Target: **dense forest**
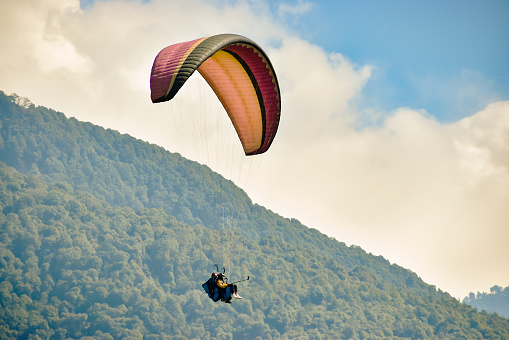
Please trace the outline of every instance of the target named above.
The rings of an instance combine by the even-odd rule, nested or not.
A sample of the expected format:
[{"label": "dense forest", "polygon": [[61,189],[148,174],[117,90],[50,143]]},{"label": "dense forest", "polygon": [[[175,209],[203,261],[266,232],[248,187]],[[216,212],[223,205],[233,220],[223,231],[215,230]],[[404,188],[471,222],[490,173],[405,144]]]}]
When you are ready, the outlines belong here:
[{"label": "dense forest", "polygon": [[[416,274],[353,246],[348,246],[292,219],[286,219],[252,202],[243,191],[208,168],[158,147],[119,133],[73,119],[52,110],[35,106],[25,99],[0,93],[0,338],[83,339],[158,339],[162,338],[201,339],[398,339],[509,339],[509,320],[496,314],[478,311],[421,280]],[[230,280],[251,277],[238,286],[243,299],[230,304],[211,302],[200,285],[209,278],[215,263],[228,263]]]},{"label": "dense forest", "polygon": [[463,299],[463,303],[467,303],[480,310],[484,310],[490,312],[495,312],[505,317],[509,317],[509,286],[504,288],[497,285],[490,288],[490,293],[482,292],[484,293],[477,292],[477,294],[471,293]]}]

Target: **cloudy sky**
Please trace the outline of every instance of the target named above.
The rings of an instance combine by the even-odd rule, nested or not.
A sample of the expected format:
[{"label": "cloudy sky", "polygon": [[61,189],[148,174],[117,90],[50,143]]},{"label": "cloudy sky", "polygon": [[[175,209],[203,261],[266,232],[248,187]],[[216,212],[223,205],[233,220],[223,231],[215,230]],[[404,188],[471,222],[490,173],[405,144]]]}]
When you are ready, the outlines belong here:
[{"label": "cloudy sky", "polygon": [[[508,286],[509,232],[509,41],[509,4],[506,0],[396,1],[304,1],[222,1],[188,0],[184,1],[4,0],[0,1],[0,89],[8,94],[16,93],[42,105],[86,121],[127,133],[210,166],[243,187],[254,201],[286,217],[292,217],[348,245],[355,244],[417,273],[427,282],[460,298],[472,291],[487,291],[494,285]],[[220,33],[237,33],[253,39],[267,52],[276,70],[282,93],[281,127],[268,153],[246,159],[225,115],[206,83],[196,74],[171,103],[157,104],[150,103],[149,74],[155,56],[166,45]]]}]

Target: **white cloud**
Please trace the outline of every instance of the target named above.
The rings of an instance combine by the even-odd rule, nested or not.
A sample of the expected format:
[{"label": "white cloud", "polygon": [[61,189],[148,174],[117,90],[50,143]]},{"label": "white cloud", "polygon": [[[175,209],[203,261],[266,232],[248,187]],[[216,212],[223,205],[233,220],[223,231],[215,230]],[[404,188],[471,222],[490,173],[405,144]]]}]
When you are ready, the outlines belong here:
[{"label": "white cloud", "polygon": [[309,2],[300,0],[298,0],[296,4],[295,5],[291,5],[287,3],[280,3],[278,9],[279,14],[282,15],[290,14],[291,15],[300,15],[304,14],[308,12],[313,8],[313,4]]},{"label": "white cloud", "polygon": [[[472,117],[451,125],[442,125],[424,113],[408,109],[399,109],[380,127],[361,130],[342,130],[332,139],[323,139],[319,134],[305,147],[299,144],[293,151],[275,156],[279,160],[278,173],[263,176],[272,180],[259,191],[272,191],[272,198],[265,205],[276,207],[286,216],[296,216],[308,225],[319,229],[340,240],[359,245],[415,271],[427,281],[459,297],[467,294],[469,290],[486,290],[496,282],[508,283],[504,261],[509,255],[509,251],[505,245],[509,237],[507,208],[509,204],[508,127],[509,102],[492,105]],[[331,120],[326,120],[321,128],[328,131]]]},{"label": "white cloud", "polygon": [[[459,296],[478,290],[486,290],[494,284],[509,285],[509,274],[505,269],[508,256],[509,194],[509,102],[494,103],[470,117],[449,125],[440,124],[425,112],[406,108],[396,109],[377,126],[359,129],[357,123],[366,118],[351,105],[373,73],[369,65],[356,65],[341,54],[327,54],[323,49],[290,34],[273,19],[265,3],[240,2],[216,7],[205,1],[170,2],[154,0],[144,4],[138,1],[101,1],[84,11],[79,10],[79,1],[51,1],[7,0],[0,3],[0,90],[19,93],[35,102],[100,125],[126,132],[209,164],[243,186],[256,201],[288,217],[293,217],[346,243],[353,243],[415,271],[428,282]],[[150,102],[148,77],[153,59],[160,49],[172,43],[224,32],[244,34],[264,46],[276,68],[282,92],[282,112],[280,130],[269,152],[258,157],[233,157],[234,164],[221,168],[226,163],[212,145],[233,145],[235,155],[241,150],[213,95],[199,78],[193,79],[171,104],[154,105]],[[279,7],[284,13],[301,14],[310,9],[307,2],[298,2],[294,8]],[[185,98],[197,94],[204,100],[200,103]],[[204,138],[193,152],[193,144],[202,134]],[[211,114],[204,120],[197,114],[206,110]],[[209,127],[225,126],[219,135]],[[192,117],[193,124],[183,118]]]},{"label": "white cloud", "polygon": [[70,16],[80,12],[79,4],[74,1],[55,1],[46,3],[38,1],[18,1],[6,0],[0,6],[2,10],[2,31],[1,42],[7,53],[2,54],[2,62],[7,65],[21,61],[28,63],[36,63],[40,71],[48,73],[56,69],[64,69],[69,72],[86,73],[90,65],[90,59],[80,55],[72,44],[62,34],[61,19],[66,16]]}]

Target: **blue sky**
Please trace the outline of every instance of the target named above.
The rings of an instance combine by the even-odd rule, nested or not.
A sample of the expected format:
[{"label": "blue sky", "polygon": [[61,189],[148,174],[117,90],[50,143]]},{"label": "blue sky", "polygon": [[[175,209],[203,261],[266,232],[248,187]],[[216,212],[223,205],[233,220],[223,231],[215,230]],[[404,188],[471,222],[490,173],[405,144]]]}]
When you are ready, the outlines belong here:
[{"label": "blue sky", "polygon": [[[82,120],[129,134],[206,165],[241,186],[255,202],[283,216],[295,219],[347,244],[353,244],[414,271],[426,281],[460,298],[477,291],[488,291],[492,285],[509,286],[507,266],[509,233],[509,156],[509,63],[509,1],[333,1],[191,0],[181,1],[151,0],[57,1],[1,0],[0,11],[0,91],[26,96],[37,105],[46,106]],[[196,73],[171,102],[153,105],[150,100],[149,74],[156,54],[167,45],[224,32],[246,35],[264,48],[276,69],[282,97],[281,123],[270,151],[247,160],[225,113],[211,89]]]},{"label": "blue sky", "polygon": [[[320,1],[312,2],[309,11],[296,18],[288,19],[286,24],[296,31],[304,38],[332,52],[340,52],[356,63],[375,65],[374,79],[366,87],[361,106],[375,105],[387,111],[400,106],[424,109],[441,121],[450,122],[474,113],[484,107],[491,100],[509,99],[509,1],[501,0],[485,1],[473,0],[427,1]],[[271,7],[275,12],[279,6],[277,2],[271,2]]]}]

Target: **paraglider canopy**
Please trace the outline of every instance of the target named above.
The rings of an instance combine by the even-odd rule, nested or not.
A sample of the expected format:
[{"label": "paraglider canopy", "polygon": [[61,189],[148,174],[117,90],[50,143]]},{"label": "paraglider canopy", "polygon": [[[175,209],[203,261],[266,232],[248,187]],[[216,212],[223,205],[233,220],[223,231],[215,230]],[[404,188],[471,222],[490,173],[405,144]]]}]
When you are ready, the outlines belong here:
[{"label": "paraglider canopy", "polygon": [[150,81],[151,89],[151,99],[155,103],[171,100],[177,93],[191,75],[197,70],[209,84],[221,102],[232,122],[241,142],[246,155],[254,155],[263,153],[269,148],[276,134],[280,117],[281,102],[279,87],[275,72],[269,59],[263,50],[253,41],[243,36],[232,34],[222,34],[171,45],[161,50],[155,59],[152,69]]}]

